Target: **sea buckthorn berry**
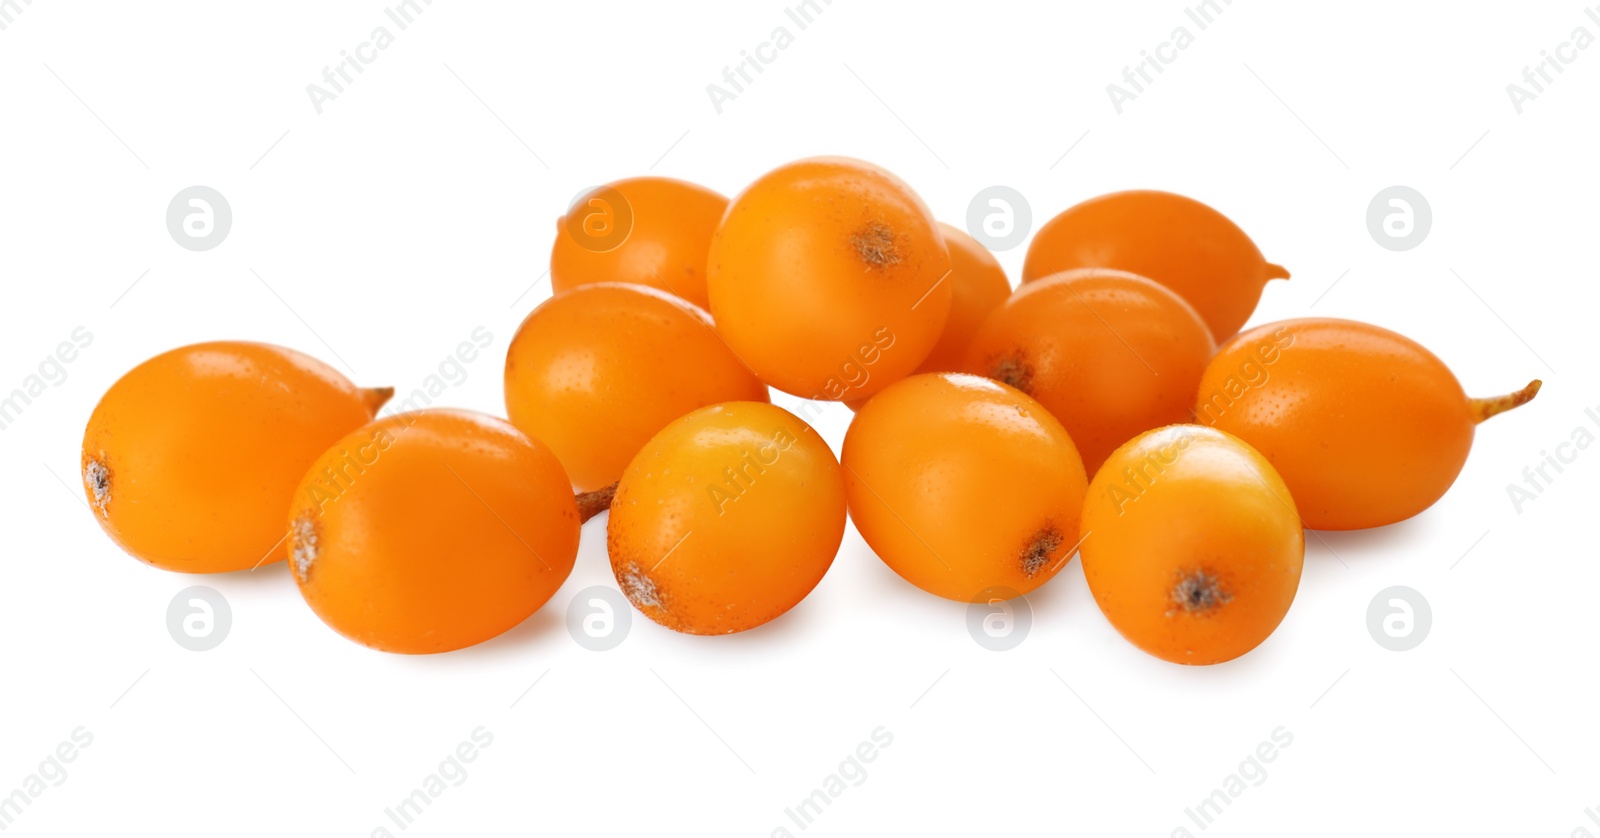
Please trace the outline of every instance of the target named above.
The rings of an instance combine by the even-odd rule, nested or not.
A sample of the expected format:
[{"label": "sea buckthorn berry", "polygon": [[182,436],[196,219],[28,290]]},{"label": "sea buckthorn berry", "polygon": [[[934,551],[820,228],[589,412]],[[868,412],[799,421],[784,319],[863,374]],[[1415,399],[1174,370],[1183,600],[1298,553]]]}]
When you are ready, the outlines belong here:
[{"label": "sea buckthorn berry", "polygon": [[505,396],[510,422],[553,449],[578,489],[590,492],[616,481],[639,448],[670,421],[696,408],[727,400],[767,401],[767,389],[727,346],[702,311],[666,293],[636,285],[603,283],[583,286],[545,301],[526,318],[509,346],[505,372]]},{"label": "sea buckthorn berry", "polygon": [[[953,293],[951,307],[944,327],[934,348],[913,373],[944,372],[958,372],[962,370],[966,349],[987,316],[1011,295],[1011,287],[1003,269],[993,255],[966,232],[939,221],[938,226],[944,237],[952,262],[950,278]],[[850,399],[846,404],[851,410],[859,410],[868,399],[864,397]]]},{"label": "sea buckthorn berry", "polygon": [[304,473],[289,510],[290,568],[307,603],[326,624],[351,640],[381,651],[418,654],[450,651],[483,642],[521,623],[549,599],[570,574],[576,557],[580,524],[569,482],[553,452],[502,420],[467,411],[434,409],[394,415],[355,431],[333,445]]},{"label": "sea buckthorn berry", "polygon": [[855,416],[846,436],[842,456],[851,518],[868,544],[891,569],[925,591],[968,603],[993,588],[1024,594],[1047,582],[1068,562],[1077,546],[1086,475],[1073,442],[1061,424],[1041,405],[1015,389],[970,374],[920,374],[895,383],[871,399]]},{"label": "sea buckthorn berry", "polygon": [[965,370],[1015,386],[1043,404],[1067,428],[1091,476],[1115,447],[1145,430],[1192,419],[1193,394],[1214,348],[1208,331],[1190,306],[1169,289],[1133,274],[1105,269],[1083,269],[1025,285],[987,319],[969,346]]},{"label": "sea buckthorn berry", "polygon": [[664,627],[691,634],[729,634],[762,625],[794,607],[816,586],[831,565],[842,538],[846,515],[843,484],[833,452],[811,427],[784,409],[760,402],[733,402],[701,408],[670,423],[641,449],[623,475],[610,508],[607,537],[611,567],[624,594],[639,611]]},{"label": "sea buckthorn berry", "polygon": [[1084,541],[1081,551],[1084,573],[1097,604],[1117,631],[1146,653],[1174,663],[1205,665],[1232,660],[1261,644],[1283,620],[1295,596],[1303,567],[1304,534],[1289,491],[1269,462],[1239,438],[1199,425],[1177,425],[1146,432],[1115,451],[1090,483],[1083,513]]},{"label": "sea buckthorn berry", "polygon": [[113,541],[136,558],[167,570],[202,573],[249,569],[285,558],[283,511],[305,469],[329,444],[371,420],[393,389],[360,390],[327,364],[295,351],[266,344],[230,341],[194,344],[165,352],[138,365],[113,384],[92,412],[83,438],[81,468],[84,488],[95,518]]},{"label": "sea buckthorn berry", "polygon": [[729,202],[725,196],[695,184],[663,177],[641,177],[617,181],[585,193],[559,221],[550,264],[551,285],[557,294],[589,283],[622,282],[644,285],[668,292],[703,308],[707,306],[705,267],[710,240]]},{"label": "sea buckthorn berry", "polygon": [[1344,530],[1382,526],[1412,517],[1435,503],[1455,481],[1468,455],[1478,423],[1532,399],[1542,383],[1536,380],[1514,394],[1486,399],[1470,399],[1442,360],[1414,341],[1381,327],[1347,320],[1316,318],[1269,323],[1239,334],[1216,354],[1200,383],[1195,411],[1200,421],[1243,438],[1271,461],[1291,490],[1308,528]]},{"label": "sea buckthorn berry", "polygon": [[933,349],[917,368],[916,373],[961,371],[966,349],[988,315],[1005,302],[1011,293],[1010,283],[997,259],[967,232],[941,222],[937,224],[944,238],[951,260],[950,282],[952,289],[952,301],[945,324]]},{"label": "sea buckthorn berry", "polygon": [[1145,276],[1175,291],[1197,311],[1218,342],[1234,335],[1253,313],[1268,280],[1289,278],[1288,270],[1266,261],[1253,241],[1233,221],[1205,204],[1178,194],[1149,190],[1133,190],[1102,195],[1068,208],[1041,227],[1030,244],[1023,270],[1023,282],[1031,282],[1065,270],[1093,267],[1118,269]]},{"label": "sea buckthorn berry", "polygon": [[927,208],[908,186],[886,171],[863,162],[841,158],[817,158],[788,164],[763,176],[733,200],[712,242],[708,265],[708,290],[716,326],[735,352],[768,384],[805,399],[844,400],[864,398],[915,370],[938,341],[951,303],[951,258]]}]

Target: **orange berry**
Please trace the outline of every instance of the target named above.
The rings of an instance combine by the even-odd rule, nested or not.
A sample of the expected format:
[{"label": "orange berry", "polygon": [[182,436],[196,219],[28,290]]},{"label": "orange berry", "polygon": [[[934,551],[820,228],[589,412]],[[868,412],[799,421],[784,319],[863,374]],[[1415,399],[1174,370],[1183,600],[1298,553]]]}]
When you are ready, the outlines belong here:
[{"label": "orange berry", "polygon": [[951,302],[951,258],[926,206],[904,182],[876,166],[843,158],[817,158],[789,164],[764,175],[733,200],[712,242],[707,274],[712,316],[731,347],[766,383],[805,398],[841,400],[866,397],[917,368],[938,340]]},{"label": "orange berry", "polygon": [[558,223],[550,270],[552,287],[557,294],[591,283],[624,282],[652,287],[675,295],[702,308],[707,306],[705,267],[710,240],[729,202],[724,196],[695,184],[663,177],[644,177],[620,180],[588,191]]},{"label": "orange berry", "polygon": [[381,651],[416,654],[449,651],[489,640],[522,622],[554,594],[573,569],[581,526],[568,480],[552,451],[502,420],[467,411],[432,409],[388,417],[351,433],[328,449],[304,474],[289,510],[291,569],[304,599],[325,623],[351,640]]},{"label": "orange berry", "polygon": [[794,607],[816,586],[831,565],[842,538],[846,513],[843,487],[835,455],[811,427],[787,411],[763,402],[732,402],[699,409],[672,422],[643,447],[623,475],[610,508],[607,535],[611,567],[622,590],[633,605],[652,620],[671,629],[692,634],[729,634],[762,625]]},{"label": "orange berry", "polygon": [[961,371],[966,349],[988,315],[1005,302],[1011,293],[1010,283],[997,259],[984,247],[964,231],[940,221],[939,226],[951,258],[951,271],[948,281],[952,288],[952,301],[946,321],[934,348],[916,369],[916,373]]},{"label": "orange berry", "polygon": [[854,417],[844,442],[843,457],[850,514],[862,536],[888,566],[905,579],[932,594],[970,603],[983,597],[1023,595],[1050,580],[1070,558],[1079,540],[1079,519],[1086,486],[1085,472],[1070,436],[1043,406],[1019,391],[976,376],[936,372],[914,376],[895,383],[871,399]]},{"label": "orange berry", "polygon": [[1069,269],[1096,267],[1123,270],[1149,278],[1175,291],[1199,313],[1217,341],[1224,340],[1237,332],[1255,310],[1266,281],[1290,276],[1283,267],[1266,262],[1254,242],[1232,221],[1206,204],[1180,195],[1152,190],[1131,190],[1104,195],[1079,203],[1054,217],[1036,232],[1024,261],[1023,280],[1029,282]]},{"label": "orange berry", "polygon": [[1243,441],[1213,429],[1195,425],[1177,425],[1146,432],[1115,451],[1090,483],[1083,513],[1084,541],[1081,551],[1084,572],[1095,601],[1118,632],[1143,651],[1169,662],[1202,665],[1233,660],[1259,645],[1280,625],[1296,594],[1303,566],[1304,534],[1288,489],[1268,461]]},{"label": "orange berry", "polygon": [[94,409],[84,434],[81,461],[83,486],[98,523],[121,548],[144,562],[172,571],[203,573],[248,569],[285,558],[283,511],[307,465],[337,438],[369,422],[393,390],[360,390],[330,366],[299,352],[266,344],[230,341],[194,344],[165,352],[136,366],[113,384]]},{"label": "orange berry", "polygon": [[1531,400],[1542,383],[1536,380],[1512,395],[1471,400],[1443,361],[1414,341],[1381,327],[1347,320],[1312,318],[1271,323],[1241,333],[1216,354],[1199,385],[1196,412],[1202,422],[1236,435],[1257,448],[1283,475],[1309,528],[1343,530],[1380,526],[1413,517],[1436,502],[1455,481],[1469,453],[1476,426],[1487,418]]},{"label": "orange berry", "polygon": [[768,401],[767,389],[727,347],[704,312],[664,292],[635,285],[606,283],[583,286],[545,301],[526,318],[509,346],[505,372],[505,396],[510,422],[554,450],[576,486],[587,492],[615,482],[639,448],[670,421],[699,407],[730,400]]},{"label": "orange berry", "polygon": [[1142,431],[1191,419],[1193,395],[1214,348],[1208,330],[1191,308],[1173,292],[1141,276],[1105,269],[1084,269],[1024,285],[987,319],[968,348],[966,371],[984,375],[1020,389],[1042,403],[1067,428],[1091,476],[1114,449]]},{"label": "orange berry", "polygon": [[[993,255],[967,233],[940,221],[938,225],[953,263],[949,279],[952,286],[952,303],[945,325],[934,348],[913,373],[961,371],[967,347],[987,316],[1010,296],[1011,288],[1003,269]],[[870,397],[848,399],[845,403],[852,411],[858,411]]]}]

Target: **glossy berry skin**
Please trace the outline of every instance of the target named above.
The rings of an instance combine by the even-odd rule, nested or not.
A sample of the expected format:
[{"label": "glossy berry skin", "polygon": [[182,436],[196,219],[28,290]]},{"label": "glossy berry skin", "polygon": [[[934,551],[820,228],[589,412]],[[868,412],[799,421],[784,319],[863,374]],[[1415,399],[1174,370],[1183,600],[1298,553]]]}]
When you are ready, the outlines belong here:
[{"label": "glossy berry skin", "polygon": [[1236,224],[1206,204],[1177,194],[1151,190],[1132,190],[1101,195],[1065,210],[1040,227],[1030,244],[1023,270],[1023,282],[1031,282],[1065,270],[1094,267],[1117,269],[1147,277],[1169,288],[1193,306],[1218,342],[1235,334],[1254,312],[1266,282],[1290,275],[1280,266],[1266,262],[1257,246]]},{"label": "glossy berry skin", "polygon": [[505,395],[509,419],[526,433],[552,448],[579,490],[592,491],[615,482],[639,448],[669,422],[697,408],[727,400],[767,401],[767,387],[730,351],[702,311],[666,293],[636,285],[605,283],[584,286],[548,299],[524,320],[508,350],[505,373]]},{"label": "glossy berry skin", "polygon": [[1199,384],[1196,411],[1201,422],[1243,438],[1270,460],[1288,485],[1308,528],[1342,530],[1382,526],[1412,517],[1435,503],[1455,481],[1468,455],[1478,422],[1532,399],[1540,382],[1510,395],[1492,399],[1470,399],[1448,367],[1431,352],[1406,337],[1374,325],[1339,319],[1309,318],[1266,324],[1240,334],[1217,353]]},{"label": "glossy berry skin", "polygon": [[641,177],[621,180],[593,189],[577,200],[567,214],[559,219],[550,262],[551,285],[557,294],[591,283],[618,282],[639,284],[665,291],[704,309],[709,304],[705,288],[705,267],[710,241],[727,206],[727,197],[700,186],[671,178]]},{"label": "glossy berry skin", "polygon": [[606,535],[611,566],[622,592],[640,612],[662,626],[684,633],[707,635],[740,632],[767,623],[794,607],[817,585],[832,563],[842,538],[846,515],[843,484],[834,454],[816,432],[793,414],[764,402],[733,402],[702,408],[673,421],[642,448],[622,476],[610,509]]},{"label": "glossy berry skin", "polygon": [[1091,476],[1113,449],[1145,430],[1190,420],[1195,389],[1214,348],[1208,332],[1192,308],[1171,291],[1141,276],[1103,269],[1085,269],[1026,284],[987,319],[968,348],[965,371],[990,377],[1020,389],[1044,405],[1067,428]]},{"label": "glossy berry skin", "polygon": [[766,383],[803,398],[850,400],[864,398],[919,367],[939,339],[951,303],[950,256],[926,206],[904,182],[876,166],[843,158],[815,158],[785,165],[761,177],[733,200],[712,242],[708,266],[708,290],[717,327],[733,349]]},{"label": "glossy berry skin", "polygon": [[1304,534],[1289,491],[1267,460],[1242,441],[1214,429],[1193,425],[1177,425],[1146,432],[1114,452],[1090,484],[1082,518],[1086,536],[1081,551],[1084,573],[1097,604],[1116,630],[1144,652],[1174,663],[1204,665],[1235,659],[1261,644],[1281,623],[1296,595],[1304,561]]},{"label": "glossy berry skin", "polygon": [[568,480],[553,452],[502,420],[467,411],[434,409],[394,415],[355,431],[328,449],[305,473],[289,508],[291,570],[305,600],[325,623],[351,640],[381,651],[416,654],[450,651],[483,642],[521,623],[549,599],[569,575],[575,562],[580,526]]},{"label": "glossy berry skin", "polygon": [[1079,541],[1079,519],[1087,480],[1072,439],[1051,414],[1023,392],[971,374],[919,374],[895,383],[868,401],[854,418],[845,440],[842,456],[851,516],[865,540],[891,569],[925,591],[954,600],[970,602],[1026,594],[1051,579],[1069,561]]},{"label": "glossy berry skin", "polygon": [[321,361],[289,349],[261,343],[225,341],[188,345],[155,356],[126,373],[104,394],[87,423],[82,446],[81,472],[87,499],[98,523],[121,548],[142,561],[169,570],[192,573],[246,570],[285,558],[283,512],[304,469],[331,443],[369,421],[393,390],[362,390]]}]

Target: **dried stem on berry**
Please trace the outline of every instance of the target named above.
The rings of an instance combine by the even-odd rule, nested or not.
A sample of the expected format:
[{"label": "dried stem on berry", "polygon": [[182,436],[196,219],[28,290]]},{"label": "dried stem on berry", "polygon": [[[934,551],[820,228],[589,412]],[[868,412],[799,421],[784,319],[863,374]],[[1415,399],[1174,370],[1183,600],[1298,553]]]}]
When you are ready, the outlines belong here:
[{"label": "dried stem on berry", "polygon": [[1508,394],[1494,397],[1470,399],[1469,403],[1475,423],[1481,423],[1489,418],[1527,403],[1536,396],[1542,385],[1542,381],[1535,379],[1523,388]]},{"label": "dried stem on berry", "polygon": [[578,493],[575,497],[579,512],[580,522],[586,522],[603,511],[608,510],[617,490],[618,484],[614,482],[609,485],[595,491]]}]

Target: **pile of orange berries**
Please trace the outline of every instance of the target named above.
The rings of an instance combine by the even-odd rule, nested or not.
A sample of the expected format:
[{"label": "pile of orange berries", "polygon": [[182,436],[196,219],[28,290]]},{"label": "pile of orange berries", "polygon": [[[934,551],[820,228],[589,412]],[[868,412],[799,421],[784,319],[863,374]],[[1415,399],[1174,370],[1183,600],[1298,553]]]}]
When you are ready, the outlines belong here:
[{"label": "pile of orange berries", "polygon": [[[1442,361],[1412,340],[1373,325],[1333,319],[1294,319],[1241,331],[1269,280],[1288,277],[1227,217],[1192,199],[1158,191],[1115,192],[1066,209],[1035,234],[1016,293],[996,259],[966,232],[936,222],[919,196],[888,171],[852,159],[814,158],[776,168],[732,200],[690,183],[658,178],[626,179],[586,193],[560,222],[550,264],[555,294],[527,316],[507,351],[504,385],[508,420],[440,408],[374,418],[392,391],[359,389],[322,362],[276,346],[224,341],[177,348],[133,368],[108,391],[90,418],[82,447],[82,480],[95,517],[117,544],[146,563],[181,572],[224,572],[285,560],[307,603],[333,629],[376,650],[419,654],[463,648],[501,634],[543,606],[573,570],[583,520],[608,509],[607,547],[617,586],[639,612],[680,633],[725,634],[760,626],[796,606],[831,568],[849,517],[881,560],[915,587],[960,602],[990,602],[1034,591],[1078,553],[1096,603],[1122,635],[1149,654],[1188,665],[1228,661],[1258,646],[1282,621],[1300,585],[1306,529],[1355,529],[1393,524],[1429,508],[1457,478],[1480,421],[1533,398],[1540,382],[1498,399],[1470,399]],[[769,403],[769,386],[814,402],[843,401],[856,411],[839,457],[799,415]]]}]

